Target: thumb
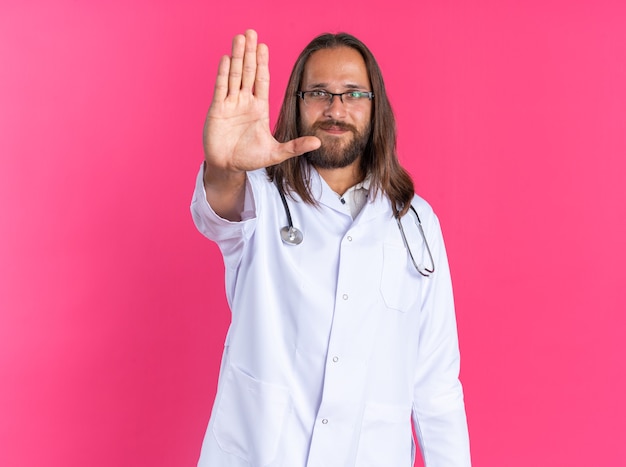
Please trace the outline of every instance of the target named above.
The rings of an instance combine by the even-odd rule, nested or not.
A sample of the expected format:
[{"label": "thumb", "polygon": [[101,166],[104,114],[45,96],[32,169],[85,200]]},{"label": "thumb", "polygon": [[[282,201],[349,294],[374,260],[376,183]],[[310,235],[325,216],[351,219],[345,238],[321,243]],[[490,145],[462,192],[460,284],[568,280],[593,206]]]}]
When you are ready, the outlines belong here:
[{"label": "thumb", "polygon": [[301,155],[319,148],[321,145],[321,140],[314,136],[303,136],[280,144],[279,152],[281,153],[281,158],[286,159],[292,157]]}]

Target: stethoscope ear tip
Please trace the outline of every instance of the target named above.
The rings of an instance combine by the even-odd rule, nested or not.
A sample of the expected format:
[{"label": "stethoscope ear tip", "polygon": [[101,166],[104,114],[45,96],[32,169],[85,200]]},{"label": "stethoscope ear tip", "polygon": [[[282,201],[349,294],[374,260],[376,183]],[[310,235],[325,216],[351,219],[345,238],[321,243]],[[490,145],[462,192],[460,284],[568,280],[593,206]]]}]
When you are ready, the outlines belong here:
[{"label": "stethoscope ear tip", "polygon": [[303,240],[303,235],[301,231],[296,228],[292,226],[286,226],[280,229],[280,234],[282,239],[284,243],[291,245],[299,245]]}]

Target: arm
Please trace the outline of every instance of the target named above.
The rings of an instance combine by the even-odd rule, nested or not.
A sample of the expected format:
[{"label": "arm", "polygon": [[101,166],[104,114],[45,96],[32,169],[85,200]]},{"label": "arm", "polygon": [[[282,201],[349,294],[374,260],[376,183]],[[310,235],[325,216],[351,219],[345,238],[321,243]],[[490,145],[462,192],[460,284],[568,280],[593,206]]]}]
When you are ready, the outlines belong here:
[{"label": "arm", "polygon": [[203,134],[205,158],[204,183],[208,203],[219,216],[232,221],[240,221],[244,200],[246,172],[273,165],[318,148],[321,144],[318,138],[309,136],[299,138],[283,143],[276,141],[271,134],[269,122],[269,52],[266,44],[257,44],[257,33],[249,29],[245,34],[234,36],[231,57],[223,56],[219,64],[213,99],[207,115]]},{"label": "arm", "polygon": [[460,360],[452,286],[446,252],[438,220],[433,216],[429,223],[429,227],[427,234],[436,264],[436,272],[427,280],[428,286],[425,291],[419,335],[420,341],[418,363],[415,377],[413,415],[415,427],[426,466],[431,467],[467,467],[471,465],[469,442],[462,387],[459,378]]}]

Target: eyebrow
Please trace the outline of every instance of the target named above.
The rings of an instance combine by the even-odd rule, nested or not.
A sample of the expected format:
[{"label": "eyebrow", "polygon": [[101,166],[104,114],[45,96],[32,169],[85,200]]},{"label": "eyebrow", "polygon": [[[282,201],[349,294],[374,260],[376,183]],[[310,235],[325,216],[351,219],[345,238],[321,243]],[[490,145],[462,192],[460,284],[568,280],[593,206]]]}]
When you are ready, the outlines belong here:
[{"label": "eyebrow", "polygon": [[[367,86],[362,86],[357,84],[349,83],[342,86],[346,89],[352,90],[359,89],[367,89]],[[329,85],[328,83],[314,83],[307,86],[311,89],[327,89]]]}]

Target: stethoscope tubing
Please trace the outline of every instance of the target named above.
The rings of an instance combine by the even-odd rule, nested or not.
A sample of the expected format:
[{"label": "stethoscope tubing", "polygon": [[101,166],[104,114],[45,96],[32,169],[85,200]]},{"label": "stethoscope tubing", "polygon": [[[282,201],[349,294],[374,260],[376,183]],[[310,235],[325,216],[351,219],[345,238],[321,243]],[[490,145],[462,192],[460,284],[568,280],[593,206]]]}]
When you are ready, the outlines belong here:
[{"label": "stethoscope tubing", "polygon": [[[435,269],[434,260],[419,216],[413,205],[410,205],[410,209],[414,214],[417,221],[416,224],[424,242],[426,250],[428,254],[431,266],[432,267],[428,268],[422,264],[417,264],[407,240],[402,223],[400,214],[396,212],[395,217],[402,239],[411,261],[416,270],[424,277],[428,277],[434,273]],[[303,233],[293,225],[290,209],[288,205],[284,191],[277,181],[276,186],[282,202],[287,219],[288,224],[280,229],[280,236],[285,244],[295,246],[303,242]]]}]

